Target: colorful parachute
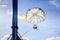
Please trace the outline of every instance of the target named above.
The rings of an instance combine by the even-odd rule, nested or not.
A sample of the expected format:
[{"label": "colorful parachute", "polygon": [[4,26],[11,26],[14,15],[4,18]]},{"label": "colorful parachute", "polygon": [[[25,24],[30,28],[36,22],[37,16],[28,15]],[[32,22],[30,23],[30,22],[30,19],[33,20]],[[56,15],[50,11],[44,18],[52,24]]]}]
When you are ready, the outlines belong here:
[{"label": "colorful parachute", "polygon": [[32,23],[33,23],[34,27],[33,25],[33,28],[37,28],[37,26],[36,25],[41,22],[44,21],[46,16],[44,11],[40,8],[34,7],[35,8],[28,9],[28,11],[26,13],[25,18],[27,22]]}]

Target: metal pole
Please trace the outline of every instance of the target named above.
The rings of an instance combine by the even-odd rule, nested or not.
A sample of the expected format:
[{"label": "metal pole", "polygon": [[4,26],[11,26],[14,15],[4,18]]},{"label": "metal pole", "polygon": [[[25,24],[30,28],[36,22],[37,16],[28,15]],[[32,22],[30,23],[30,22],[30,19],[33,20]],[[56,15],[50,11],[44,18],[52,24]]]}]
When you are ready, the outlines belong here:
[{"label": "metal pole", "polygon": [[13,13],[12,24],[12,40],[17,40],[17,32],[18,30],[17,31],[18,27],[17,23],[18,19],[17,21],[18,11],[17,13],[18,7],[17,8],[18,4],[18,0],[12,0],[12,5],[13,3],[12,7],[13,5]]}]

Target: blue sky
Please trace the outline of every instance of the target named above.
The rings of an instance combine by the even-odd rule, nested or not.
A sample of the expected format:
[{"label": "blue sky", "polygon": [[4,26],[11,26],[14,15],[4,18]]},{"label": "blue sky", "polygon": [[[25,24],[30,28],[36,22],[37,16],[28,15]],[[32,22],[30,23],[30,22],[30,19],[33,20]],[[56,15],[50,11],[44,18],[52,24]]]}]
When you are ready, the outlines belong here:
[{"label": "blue sky", "polygon": [[[19,30],[18,31],[22,35],[25,37],[29,38],[29,40],[54,40],[55,39],[55,40],[60,40],[60,0],[18,0],[18,16],[19,16],[19,19],[18,19],[18,26],[19,26]],[[4,36],[11,33],[11,26],[12,26],[12,0],[5,0],[5,1],[4,0],[0,0],[0,37],[6,36]],[[38,7],[43,9],[46,14],[46,18],[44,22],[42,22],[36,25],[38,26],[38,29],[36,30],[33,29],[33,24],[27,22],[24,20],[24,17],[23,17],[25,15],[28,9],[32,8],[32,7]],[[27,33],[25,33],[26,31]],[[25,33],[25,34],[24,33]],[[24,35],[23,35],[24,34]]]}]

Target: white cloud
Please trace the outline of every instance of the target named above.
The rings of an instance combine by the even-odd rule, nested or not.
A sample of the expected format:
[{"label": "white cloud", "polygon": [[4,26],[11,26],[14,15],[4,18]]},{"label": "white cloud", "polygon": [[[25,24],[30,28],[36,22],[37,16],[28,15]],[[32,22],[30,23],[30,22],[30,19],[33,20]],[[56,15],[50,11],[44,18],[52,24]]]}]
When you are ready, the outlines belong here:
[{"label": "white cloud", "polygon": [[60,5],[57,1],[59,0],[52,0],[48,1],[51,2],[49,3],[55,6],[60,8]]},{"label": "white cloud", "polygon": [[27,37],[23,37],[22,36],[23,40],[29,40],[29,38]]},{"label": "white cloud", "polygon": [[[0,39],[0,40],[7,40],[9,38],[9,40],[11,39],[12,36],[10,37],[10,34],[6,35]],[[28,37],[22,37],[23,40],[29,40],[29,38]],[[10,37],[10,38],[9,37]]]},{"label": "white cloud", "polygon": [[51,38],[47,38],[46,40],[60,40],[60,37],[49,37]]},{"label": "white cloud", "polygon": [[7,14],[10,16],[12,16],[12,11],[11,10],[7,10]]},{"label": "white cloud", "polygon": [[19,16],[21,15],[18,15],[18,19],[21,20],[25,20],[25,15]]},{"label": "white cloud", "polygon": [[7,7],[7,5],[5,4],[1,4],[0,7]]},{"label": "white cloud", "polygon": [[6,0],[0,0],[0,7],[7,7],[8,5],[6,4],[8,4]]},{"label": "white cloud", "polygon": [[[18,15],[18,20],[25,20],[25,15]],[[9,10],[8,9],[7,14],[12,17],[12,12],[13,11]]]},{"label": "white cloud", "polygon": [[7,40],[10,35],[10,34],[6,35],[5,36],[0,39],[2,40]]}]

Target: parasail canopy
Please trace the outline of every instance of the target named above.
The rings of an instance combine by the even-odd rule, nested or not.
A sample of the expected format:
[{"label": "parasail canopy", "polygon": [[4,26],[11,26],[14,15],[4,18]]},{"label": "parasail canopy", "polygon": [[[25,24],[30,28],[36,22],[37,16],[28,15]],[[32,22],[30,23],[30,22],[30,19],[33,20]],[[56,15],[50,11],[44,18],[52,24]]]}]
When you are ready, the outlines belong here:
[{"label": "parasail canopy", "polygon": [[40,8],[36,7],[32,8],[27,10],[29,11],[27,11],[25,16],[27,16],[25,18],[27,22],[35,24],[39,23],[45,20],[46,16],[45,12]]}]

